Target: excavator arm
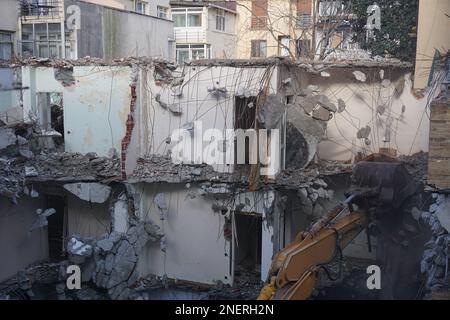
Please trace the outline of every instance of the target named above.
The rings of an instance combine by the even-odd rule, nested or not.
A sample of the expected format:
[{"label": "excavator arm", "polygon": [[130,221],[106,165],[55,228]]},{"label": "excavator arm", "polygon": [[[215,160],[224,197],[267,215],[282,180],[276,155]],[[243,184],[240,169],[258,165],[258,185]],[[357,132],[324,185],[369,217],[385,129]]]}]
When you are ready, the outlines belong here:
[{"label": "excavator arm", "polygon": [[314,288],[317,278],[317,274],[321,265],[328,263],[348,245],[367,225],[368,219],[366,213],[358,212],[351,212],[347,215],[338,219],[336,218],[346,211],[346,204],[349,204],[355,195],[351,195],[344,203],[340,204],[328,213],[329,214],[320,220],[307,232],[300,233],[294,241],[278,253],[273,260],[271,268],[269,272],[269,283],[264,286],[258,298],[260,300],[266,300],[271,299],[280,300],[300,300],[309,298]]},{"label": "excavator arm", "polygon": [[[353,166],[352,183],[354,191],[345,201],[339,204],[311,227],[309,231],[300,233],[293,242],[279,252],[274,258],[269,273],[268,282],[261,291],[258,299],[262,300],[273,299],[284,299],[288,300],[305,299],[310,297],[316,283],[318,271],[323,265],[328,263],[348,245],[368,224],[370,209],[388,206],[390,208],[399,208],[406,198],[413,194],[415,189],[412,177],[400,163],[390,162],[382,162],[362,161]],[[362,208],[365,211],[353,211],[353,204],[357,204],[358,208]]]}]

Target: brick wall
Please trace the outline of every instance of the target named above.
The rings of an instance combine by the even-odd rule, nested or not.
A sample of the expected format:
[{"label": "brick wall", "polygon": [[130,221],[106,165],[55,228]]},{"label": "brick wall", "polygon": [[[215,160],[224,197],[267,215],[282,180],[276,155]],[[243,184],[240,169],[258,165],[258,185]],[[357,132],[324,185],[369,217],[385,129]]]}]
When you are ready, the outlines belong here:
[{"label": "brick wall", "polygon": [[450,188],[450,100],[448,100],[433,102],[431,105],[431,115],[429,145],[428,174],[428,183],[442,189]]},{"label": "brick wall", "polygon": [[137,100],[136,91],[136,85],[130,85],[131,93],[130,114],[129,112],[128,117],[126,123],[126,133],[121,143],[121,171],[122,179],[125,180],[126,178],[126,173],[125,169],[126,163],[126,156],[127,150],[131,140],[132,132],[134,128],[135,123],[134,118],[134,112],[136,105],[136,98]]}]

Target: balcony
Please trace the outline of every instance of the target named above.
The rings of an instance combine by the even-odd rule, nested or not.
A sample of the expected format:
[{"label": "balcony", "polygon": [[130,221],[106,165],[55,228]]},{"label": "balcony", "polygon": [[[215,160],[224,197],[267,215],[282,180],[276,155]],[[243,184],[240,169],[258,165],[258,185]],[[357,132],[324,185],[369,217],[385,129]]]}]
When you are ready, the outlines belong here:
[{"label": "balcony", "polygon": [[20,14],[22,22],[28,21],[57,20],[63,17],[63,2],[60,0],[20,0]]},{"label": "balcony", "polygon": [[256,30],[262,30],[267,28],[267,16],[252,16],[251,19],[251,29]]},{"label": "balcony", "polygon": [[187,28],[176,28],[174,29],[175,37],[175,41],[178,43],[182,42],[187,43],[205,43],[206,41],[206,33],[204,29],[200,28],[191,28],[185,27]]}]

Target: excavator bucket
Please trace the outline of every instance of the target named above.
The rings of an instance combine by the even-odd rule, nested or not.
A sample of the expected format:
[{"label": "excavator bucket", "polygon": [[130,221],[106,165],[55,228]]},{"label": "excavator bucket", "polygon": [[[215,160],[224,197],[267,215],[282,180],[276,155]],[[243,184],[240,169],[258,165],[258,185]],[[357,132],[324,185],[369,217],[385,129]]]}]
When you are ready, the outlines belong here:
[{"label": "excavator bucket", "polygon": [[411,176],[406,169],[401,163],[391,162],[374,162],[362,161],[353,166],[352,183],[355,188],[362,188],[377,189],[379,193],[379,201],[384,205],[388,205],[394,208],[400,207],[405,200],[415,192],[416,186]]}]

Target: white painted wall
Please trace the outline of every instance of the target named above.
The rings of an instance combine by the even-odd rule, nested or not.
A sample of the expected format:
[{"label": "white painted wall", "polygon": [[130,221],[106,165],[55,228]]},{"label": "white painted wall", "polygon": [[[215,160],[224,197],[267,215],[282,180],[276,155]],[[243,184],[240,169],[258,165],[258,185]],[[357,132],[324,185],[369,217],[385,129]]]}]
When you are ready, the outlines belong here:
[{"label": "white painted wall", "polygon": [[[332,119],[328,122],[325,139],[319,144],[318,155],[320,159],[331,160],[351,160],[359,151],[367,155],[379,151],[379,148],[392,148],[397,149],[397,154],[410,154],[428,150],[428,134],[429,128],[428,111],[426,107],[427,97],[421,98],[415,97],[411,90],[412,86],[411,77],[407,69],[396,71],[391,68],[372,67],[370,68],[331,68],[327,70],[331,77],[325,77],[299,70],[293,77],[301,79],[298,86],[304,89],[309,85],[317,86],[318,94],[326,95],[337,107],[339,98],[345,102],[346,108],[344,112],[334,114]],[[372,129],[369,137],[370,145],[366,145],[364,139],[357,139],[357,130],[368,125]],[[360,71],[366,74],[367,82],[361,82],[355,79],[352,71]],[[392,118],[390,141],[384,142],[388,118]],[[383,114],[378,113],[376,108],[381,105],[386,108]],[[399,84],[403,80],[404,88],[398,95]],[[299,88],[291,90],[292,94],[297,95]],[[384,70],[384,80],[380,76],[380,70]],[[286,74],[281,78],[288,78],[290,74]],[[383,80],[391,81],[382,83]]]},{"label": "white painted wall", "polygon": [[34,263],[42,261],[48,258],[48,243],[47,228],[40,228],[28,233],[30,228],[37,218],[36,209],[43,208],[43,201],[40,199],[34,199],[24,196],[20,200],[18,205],[14,205],[6,198],[0,196],[0,254],[1,258],[0,263],[0,281],[4,281],[13,276],[20,270]]},{"label": "white painted wall", "polygon": [[12,90],[14,86],[13,84],[18,81],[21,72],[20,68],[11,68],[0,68],[0,87],[3,91],[0,91],[0,120],[8,124],[12,124],[19,123],[23,121],[23,113],[22,108],[20,104],[20,90]]},{"label": "white painted wall", "polygon": [[[209,284],[213,284],[220,280],[225,284],[232,283],[230,252],[230,242],[223,237],[223,226],[226,219],[219,213],[215,213],[212,209],[213,199],[207,198],[200,195],[193,199],[188,198],[188,190],[182,185],[170,185],[143,184],[137,185],[136,191],[141,195],[139,215],[142,220],[151,219],[160,226],[166,237],[166,253],[162,252],[158,243],[147,244],[140,256],[138,267],[141,277],[150,274],[155,274],[159,276],[168,275],[166,277]],[[167,220],[160,220],[160,212],[154,202],[154,197],[160,192],[164,193],[168,209]],[[191,186],[191,190],[198,190],[195,186]]]},{"label": "white painted wall", "polygon": [[[181,97],[175,96],[174,92],[177,88],[164,85],[159,86],[155,84],[152,71],[141,69],[139,85],[138,100],[136,112],[136,124],[132,138],[137,140],[135,145],[128,149],[128,154],[143,156],[147,154],[167,154],[177,143],[166,144],[166,138],[171,136],[175,130],[181,128],[187,123],[197,121],[202,121],[203,132],[213,128],[221,130],[234,128],[234,96],[246,92],[250,95],[257,95],[261,88],[261,84],[266,67],[249,68],[229,67],[223,67],[185,66],[184,83],[179,89],[183,91]],[[178,106],[182,110],[182,115],[176,115],[164,109],[154,98],[159,93],[161,97],[161,101]],[[208,88],[225,87],[227,91],[227,97],[216,98],[208,92]],[[269,93],[276,92],[277,71],[275,70],[270,78]],[[232,165],[215,165],[215,169],[221,172],[232,172]],[[202,134],[195,134],[191,143],[200,143]]]},{"label": "white painted wall", "polygon": [[[397,149],[398,153],[408,155],[420,151],[428,151],[428,143],[429,121],[425,110],[426,98],[419,99],[413,96],[410,90],[412,84],[409,75],[403,75],[406,81],[403,93],[397,98],[393,96],[395,83],[385,88],[378,81],[373,84],[356,83],[346,84],[334,84],[326,87],[324,93],[335,101],[339,98],[343,99],[347,105],[346,112],[336,113],[334,118],[328,124],[327,133],[328,141],[322,142],[319,146],[319,157],[325,159],[349,160],[359,151],[363,151],[367,154],[377,152],[380,147],[392,148]],[[372,128],[370,138],[371,144],[367,147],[363,141],[355,137],[358,129],[367,125]],[[389,110],[391,111],[392,122],[390,142],[383,142]],[[386,112],[382,115],[377,114],[376,109],[378,105],[386,105]],[[406,112],[402,113],[403,104]]]},{"label": "white painted wall", "polygon": [[211,59],[234,58],[235,54],[236,40],[236,14],[232,13],[228,11],[225,11],[225,30],[223,31],[216,29],[216,17],[218,9],[214,8],[208,8],[208,12],[207,16],[208,22],[207,34],[206,35],[207,41],[211,46]]},{"label": "white painted wall", "polygon": [[99,239],[103,234],[111,232],[111,214],[109,210],[109,205],[108,201],[102,204],[95,203],[91,203],[81,200],[73,195],[69,194],[67,195],[68,229],[67,234],[69,238],[73,235],[77,235],[86,238]]},{"label": "white painted wall", "polygon": [[121,151],[121,141],[125,134],[125,126],[130,107],[131,93],[129,88],[131,72],[131,67],[113,67],[83,66],[74,68],[73,74],[76,84],[65,87],[55,79],[53,68],[41,67],[22,67],[23,86],[31,88],[24,92],[24,116],[26,121],[31,121],[29,114],[37,116],[36,99],[37,94],[41,92],[60,92],[63,96],[65,139],[65,150],[69,152],[79,152],[84,154],[88,152],[95,152],[100,156],[107,156],[110,149],[114,147],[117,151]]}]

